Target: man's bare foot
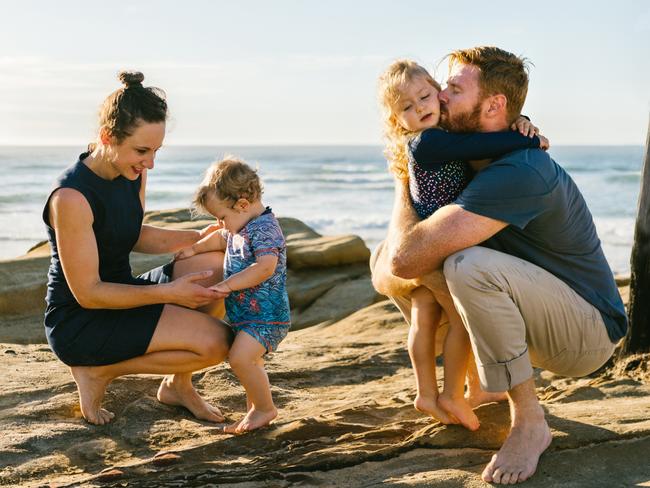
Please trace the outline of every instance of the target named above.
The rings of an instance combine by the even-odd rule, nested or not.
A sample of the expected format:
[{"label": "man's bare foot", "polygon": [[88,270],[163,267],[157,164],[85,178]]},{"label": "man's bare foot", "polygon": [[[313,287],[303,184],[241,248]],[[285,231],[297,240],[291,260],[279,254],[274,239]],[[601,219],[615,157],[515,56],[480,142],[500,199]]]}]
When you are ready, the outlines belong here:
[{"label": "man's bare foot", "polygon": [[164,404],[176,406],[182,406],[186,408],[198,419],[219,423],[226,420],[218,408],[207,403],[195,390],[190,381],[179,381],[174,379],[174,376],[167,376],[162,381],[158,390],[157,395],[158,400]]},{"label": "man's bare foot", "polygon": [[414,404],[415,409],[421,412],[429,415],[443,424],[455,424],[459,423],[459,420],[450,415],[444,410],[438,406],[436,398],[417,395]]},{"label": "man's bare foot", "polygon": [[268,425],[271,421],[277,417],[277,410],[274,406],[271,410],[266,411],[256,410],[254,406],[247,413],[243,420],[239,424],[236,429],[236,434],[242,434]]},{"label": "man's bare foot", "polygon": [[466,401],[470,406],[473,409],[485,404],[506,401],[508,398],[506,392],[486,392],[481,389],[477,391],[469,391],[465,397]]},{"label": "man's bare foot", "polygon": [[551,443],[552,437],[549,427],[542,415],[542,420],[530,421],[513,426],[508,437],[498,453],[494,455],[482,474],[482,479],[487,482],[502,484],[513,484],[524,481],[535,473],[539,458]]},{"label": "man's bare foot", "polygon": [[101,367],[84,367],[71,367],[71,373],[77,386],[79,396],[81,412],[83,416],[89,423],[97,425],[104,425],[110,422],[114,417],[113,413],[101,407],[106,388],[112,379],[101,376]]},{"label": "man's bare foot", "polygon": [[467,401],[462,397],[454,398],[444,392],[438,396],[438,405],[453,417],[457,419],[463,426],[472,431],[476,430],[481,426],[478,418]]}]

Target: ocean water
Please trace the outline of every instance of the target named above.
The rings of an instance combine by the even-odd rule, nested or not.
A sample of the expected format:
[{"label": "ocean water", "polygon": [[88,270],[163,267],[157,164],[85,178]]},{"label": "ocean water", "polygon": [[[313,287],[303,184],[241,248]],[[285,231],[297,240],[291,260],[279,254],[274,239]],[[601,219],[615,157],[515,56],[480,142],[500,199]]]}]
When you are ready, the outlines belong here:
[{"label": "ocean water", "polygon": [[[351,233],[360,235],[372,249],[385,235],[392,207],[393,185],[380,146],[310,146],[182,147],[162,147],[156,160],[156,166],[148,177],[147,210],[187,207],[208,163],[228,153],[237,155],[258,166],[265,188],[264,202],[272,207],[276,215],[298,218],[325,235]],[[551,149],[551,156],[566,169],[580,188],[592,212],[604,250],[613,272],[628,273],[643,156],[643,146],[558,146]],[[33,244],[46,238],[41,212],[54,180],[67,166],[75,162],[83,147],[8,147],[0,149],[0,259],[9,259],[25,253]]]}]

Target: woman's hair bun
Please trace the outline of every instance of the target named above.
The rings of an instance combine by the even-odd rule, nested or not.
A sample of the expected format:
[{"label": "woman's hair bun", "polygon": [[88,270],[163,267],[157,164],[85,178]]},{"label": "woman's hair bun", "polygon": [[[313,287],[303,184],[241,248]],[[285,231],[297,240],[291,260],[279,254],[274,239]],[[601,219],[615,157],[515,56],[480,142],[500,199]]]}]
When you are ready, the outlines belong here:
[{"label": "woman's hair bun", "polygon": [[118,76],[120,81],[125,85],[125,88],[129,88],[133,86],[141,86],[144,79],[143,73],[136,71],[121,71]]}]

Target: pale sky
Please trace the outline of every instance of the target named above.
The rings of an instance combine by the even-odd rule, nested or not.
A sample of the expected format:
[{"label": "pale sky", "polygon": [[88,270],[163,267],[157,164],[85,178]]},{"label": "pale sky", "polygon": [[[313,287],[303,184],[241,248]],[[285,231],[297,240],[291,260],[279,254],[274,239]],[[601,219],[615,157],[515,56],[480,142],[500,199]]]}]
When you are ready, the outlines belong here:
[{"label": "pale sky", "polygon": [[[377,75],[395,58],[409,56],[433,71],[442,57],[453,49],[489,43],[525,56],[534,63],[525,111],[554,144],[645,144],[650,103],[650,4],[647,0],[514,2],[510,1],[338,1],[126,1],[62,0],[58,1],[0,0],[0,144],[84,144],[95,137],[97,110],[105,96],[120,86],[116,76],[119,69],[137,69],[145,73],[145,85],[161,86],[167,93],[171,117],[166,144],[379,144],[381,129],[376,99]],[[445,71],[441,68],[434,76],[444,82]]]}]

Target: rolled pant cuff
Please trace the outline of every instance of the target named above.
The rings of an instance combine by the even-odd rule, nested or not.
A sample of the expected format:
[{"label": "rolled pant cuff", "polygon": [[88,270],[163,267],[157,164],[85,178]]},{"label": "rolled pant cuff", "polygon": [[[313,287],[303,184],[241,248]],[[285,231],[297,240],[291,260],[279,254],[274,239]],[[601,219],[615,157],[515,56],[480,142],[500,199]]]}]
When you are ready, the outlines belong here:
[{"label": "rolled pant cuff", "polygon": [[532,377],[533,371],[529,356],[527,348],[520,356],[508,361],[489,364],[477,364],[478,372],[482,390],[489,392],[499,392],[508,391]]}]

